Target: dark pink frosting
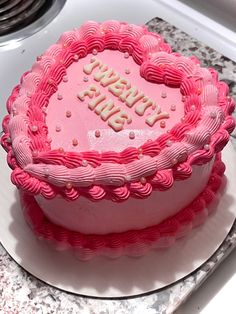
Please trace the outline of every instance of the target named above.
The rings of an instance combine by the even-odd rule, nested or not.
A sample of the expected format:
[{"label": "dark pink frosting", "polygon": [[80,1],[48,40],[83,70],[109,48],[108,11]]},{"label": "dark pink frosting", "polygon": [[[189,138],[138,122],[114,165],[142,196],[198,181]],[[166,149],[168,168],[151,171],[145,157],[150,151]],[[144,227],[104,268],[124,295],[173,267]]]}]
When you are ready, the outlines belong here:
[{"label": "dark pink frosting", "polygon": [[[114,258],[123,255],[142,255],[152,249],[167,247],[173,244],[177,239],[182,237],[188,233],[192,228],[204,222],[207,217],[211,212],[210,204],[215,198],[216,194],[220,187],[225,168],[224,164],[221,160],[218,154],[213,166],[212,172],[207,185],[201,194],[190,204],[179,212],[174,216],[169,218],[157,225],[151,226],[144,229],[127,231],[122,233],[117,233],[102,235],[87,235],[66,229],[60,226],[54,224],[46,217],[33,196],[25,192],[21,192],[21,198],[22,206],[26,220],[38,237],[46,240],[53,244],[59,249],[72,249],[80,259],[87,260],[99,255],[103,255]],[[130,191],[124,187],[120,187],[114,195],[120,198]],[[142,187],[141,190],[146,196],[148,185]],[[70,190],[71,198],[73,198],[73,190]]]},{"label": "dark pink frosting", "polygon": [[[9,115],[3,120],[3,129],[5,133],[2,139],[2,144],[8,153],[7,161],[12,169],[12,182],[22,190],[35,194],[41,194],[47,198],[52,198],[59,193],[66,198],[73,200],[82,195],[95,200],[105,198],[111,198],[115,201],[123,201],[130,196],[143,198],[151,194],[153,189],[164,190],[170,188],[175,180],[183,180],[190,176],[192,165],[206,163],[225,146],[236,123],[231,116],[234,106],[232,98],[228,96],[228,88],[226,84],[218,81],[217,71],[210,69],[201,68],[198,61],[195,57],[187,58],[172,52],[170,47],[166,44],[160,35],[151,33],[143,26],[130,25],[116,21],[107,21],[101,24],[94,22],[87,22],[78,29],[64,33],[56,44],[50,47],[42,56],[38,57],[31,70],[22,75],[20,84],[14,88],[7,104]],[[89,151],[80,153],[51,150],[47,126],[45,122],[45,110],[48,105],[50,98],[57,90],[58,85],[66,74],[66,70],[73,62],[77,62],[75,57],[83,58],[94,50],[101,51],[105,49],[114,49],[124,52],[128,52],[140,67],[140,75],[150,82],[160,83],[179,88],[185,100],[184,107],[185,115],[182,122],[177,124],[167,133],[160,136],[154,141],[148,141],[138,148],[130,147],[120,152],[107,152]],[[139,182],[144,177],[146,181]],[[66,183],[70,183],[70,189]]]}]

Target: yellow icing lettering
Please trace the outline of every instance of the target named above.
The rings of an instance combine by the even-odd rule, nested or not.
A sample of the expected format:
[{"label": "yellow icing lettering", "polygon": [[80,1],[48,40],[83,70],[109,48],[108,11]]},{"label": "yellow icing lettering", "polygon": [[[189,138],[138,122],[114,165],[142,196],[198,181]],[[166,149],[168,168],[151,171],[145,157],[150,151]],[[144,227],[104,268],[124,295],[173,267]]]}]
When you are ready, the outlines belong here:
[{"label": "yellow icing lettering", "polygon": [[98,96],[100,94],[100,90],[99,89],[96,85],[92,84],[93,85],[90,85],[84,90],[80,92],[77,96],[81,101],[84,101],[85,96],[89,96],[87,97],[92,98],[94,96]]},{"label": "yellow icing lettering", "polygon": [[167,112],[161,112],[161,107],[160,109],[159,105],[155,113],[147,117],[145,121],[148,125],[152,127],[156,122],[162,119],[166,119],[169,118],[169,113]]},{"label": "yellow icing lettering", "polygon": [[130,88],[130,84],[129,81],[124,78],[120,78],[118,81],[112,84],[108,87],[108,90],[114,95],[118,97],[121,95],[125,87]]},{"label": "yellow icing lettering", "polygon": [[124,126],[125,122],[130,123],[131,123],[132,119],[129,116],[125,111],[121,111],[119,112],[113,116],[108,120],[108,125],[114,129],[117,132],[122,130]]},{"label": "yellow icing lettering", "polygon": [[90,63],[90,64],[85,65],[83,68],[84,73],[88,75],[92,73],[92,72],[96,67],[100,65],[101,62],[97,58],[93,57],[95,58],[91,58]]},{"label": "yellow icing lettering", "polygon": [[152,99],[151,99],[147,97],[144,97],[141,103],[139,104],[135,107],[135,111],[139,116],[143,116],[147,108],[151,107],[156,104],[155,103]]},{"label": "yellow icing lettering", "polygon": [[123,101],[125,101],[126,105],[131,108],[136,102],[140,100],[144,97],[144,93],[142,92],[138,92],[138,89],[136,87],[132,87],[122,92],[122,94],[118,97]]},{"label": "yellow icing lettering", "polygon": [[112,69],[107,67],[107,65],[102,64],[100,67],[100,71],[99,71],[94,74],[94,78],[95,80],[100,82],[101,85],[105,87],[116,82],[120,78],[118,74]]},{"label": "yellow icing lettering", "polygon": [[88,103],[88,105],[89,109],[94,110],[96,106],[97,106],[103,101],[106,99],[106,96],[102,94],[100,95],[99,95],[91,101]]}]

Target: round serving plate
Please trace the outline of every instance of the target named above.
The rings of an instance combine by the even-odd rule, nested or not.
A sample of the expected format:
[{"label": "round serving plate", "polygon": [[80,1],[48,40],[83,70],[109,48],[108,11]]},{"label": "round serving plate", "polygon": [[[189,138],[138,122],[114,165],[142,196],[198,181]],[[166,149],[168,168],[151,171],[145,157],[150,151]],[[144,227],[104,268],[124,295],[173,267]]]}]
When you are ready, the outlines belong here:
[{"label": "round serving plate", "polygon": [[61,252],[57,251],[45,242],[37,240],[33,233],[24,220],[20,207],[17,190],[10,182],[10,170],[6,163],[6,154],[1,148],[0,155],[1,169],[0,184],[1,188],[0,193],[0,240],[7,251],[16,262],[31,274],[43,281],[57,288],[70,292],[91,297],[110,298],[129,297],[151,292],[165,287],[185,277],[194,271],[210,258],[223,242],[230,230],[235,220],[236,214],[236,198],[234,191],[236,183],[235,172],[236,174],[235,153],[230,142],[223,151],[223,159],[226,165],[226,172],[227,182],[216,209],[209,217],[203,225],[193,230],[186,237],[179,240],[170,248],[153,251],[146,255],[138,258],[124,257],[114,260],[101,257],[97,257],[89,261],[84,262],[79,260],[70,252]]}]

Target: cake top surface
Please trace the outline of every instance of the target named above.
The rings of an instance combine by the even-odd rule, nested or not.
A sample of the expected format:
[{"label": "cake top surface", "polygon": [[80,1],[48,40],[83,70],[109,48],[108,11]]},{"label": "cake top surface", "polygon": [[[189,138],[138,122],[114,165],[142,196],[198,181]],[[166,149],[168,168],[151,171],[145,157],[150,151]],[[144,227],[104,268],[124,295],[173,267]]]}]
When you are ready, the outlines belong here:
[{"label": "cake top surface", "polygon": [[137,148],[143,144],[149,139],[154,140],[181,120],[184,115],[184,106],[179,87],[170,87],[163,84],[155,84],[144,79],[140,74],[140,67],[127,52],[108,50],[100,52],[94,51],[73,64],[68,68],[66,75],[58,86],[57,92],[51,96],[49,104],[47,108],[46,123],[48,127],[48,135],[52,138],[51,148],[55,149],[62,147],[67,151],[86,151],[90,150],[103,151],[121,151],[131,146]]},{"label": "cake top surface", "polygon": [[119,201],[126,199],[131,195],[135,197],[146,197],[155,189],[165,189],[171,187],[175,179],[183,179],[191,175],[191,165],[208,162],[227,142],[235,124],[231,114],[235,104],[228,94],[227,84],[218,81],[217,71],[210,69],[202,68],[195,57],[186,58],[177,53],[172,53],[170,48],[159,34],[150,33],[145,27],[112,21],[107,21],[103,23],[87,22],[79,28],[62,34],[58,42],[50,47],[42,56],[38,57],[31,70],[23,75],[20,83],[13,91],[7,103],[9,114],[4,120],[3,125],[5,134],[2,138],[2,144],[8,152],[8,162],[13,169],[12,180],[16,185],[34,194],[41,194],[49,199],[58,193],[72,200],[82,195],[96,200],[106,197]]}]

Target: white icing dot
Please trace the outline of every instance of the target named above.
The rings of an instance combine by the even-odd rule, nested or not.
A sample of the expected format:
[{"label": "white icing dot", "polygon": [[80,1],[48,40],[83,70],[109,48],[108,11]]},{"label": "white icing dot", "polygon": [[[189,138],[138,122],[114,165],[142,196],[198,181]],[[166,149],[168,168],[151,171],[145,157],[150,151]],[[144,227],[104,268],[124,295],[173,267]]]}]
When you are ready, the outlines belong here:
[{"label": "white icing dot", "polygon": [[66,187],[67,189],[71,189],[72,187],[72,183],[68,182],[67,184],[66,182]]},{"label": "white icing dot", "polygon": [[126,181],[129,181],[127,182],[131,181],[131,176],[129,175],[126,176]]},{"label": "white icing dot", "polygon": [[201,90],[199,87],[197,90],[197,94],[200,95],[202,91]]},{"label": "white icing dot", "polygon": [[166,98],[167,97],[167,93],[163,91],[162,93],[161,91],[161,96],[162,98]]},{"label": "white icing dot", "polygon": [[58,150],[60,153],[64,153],[64,149],[61,147],[60,146]]},{"label": "white icing dot", "polygon": [[124,58],[129,58],[129,53],[127,52],[124,53]]},{"label": "white icing dot", "polygon": [[210,112],[210,117],[213,119],[215,119],[217,115],[216,112]]},{"label": "white icing dot", "polygon": [[142,185],[146,184],[146,180],[147,181],[145,177],[141,177],[140,180],[141,184],[144,184]]},{"label": "white icing dot", "polygon": [[172,161],[173,166],[174,165],[178,163],[178,162],[177,158],[173,158]]},{"label": "white icing dot", "polygon": [[86,76],[84,76],[83,80],[84,82],[88,82],[89,78]]},{"label": "white icing dot", "polygon": [[11,143],[12,142],[10,137],[8,137],[6,141],[8,142],[6,143]]},{"label": "white icing dot", "polygon": [[166,122],[164,120],[160,122],[160,126],[161,128],[165,128],[166,126]]},{"label": "white icing dot", "polygon": [[72,145],[75,146],[79,145],[78,144],[78,141],[75,137],[72,141]]},{"label": "white icing dot", "polygon": [[74,56],[74,60],[77,61],[79,60],[79,57],[76,53]]},{"label": "white icing dot", "polygon": [[33,132],[37,132],[38,130],[38,126],[34,125],[31,126],[31,131]]},{"label": "white icing dot", "polygon": [[167,146],[169,147],[174,143],[170,140],[168,140],[166,143]]},{"label": "white icing dot", "polygon": [[100,137],[101,133],[100,130],[96,130],[95,133],[95,137],[98,137],[96,138]]},{"label": "white icing dot", "polygon": [[125,74],[130,74],[130,71],[127,67],[125,70]]},{"label": "white icing dot", "polygon": [[57,95],[57,99],[60,100],[62,100],[63,99],[63,95],[59,93]]},{"label": "white icing dot", "polygon": [[88,163],[87,160],[82,160],[82,166],[85,167],[89,164]]},{"label": "white icing dot", "polygon": [[176,109],[176,105],[175,104],[171,104],[171,109],[170,107],[171,111],[175,111]]},{"label": "white icing dot", "polygon": [[192,112],[193,111],[196,110],[196,106],[194,105],[193,104],[190,108]]},{"label": "white icing dot", "polygon": [[67,110],[69,111],[66,111],[66,116],[67,118],[71,117],[71,111]]},{"label": "white icing dot", "polygon": [[208,151],[210,148],[209,144],[205,144],[204,147],[204,149]]},{"label": "white icing dot", "polygon": [[101,32],[105,32],[106,30],[106,28],[101,26],[100,29]]},{"label": "white icing dot", "polygon": [[32,155],[33,157],[37,157],[38,156],[38,152],[39,151],[36,150],[32,151]]},{"label": "white icing dot", "polygon": [[93,55],[97,55],[98,52],[97,49],[93,49],[92,53]]},{"label": "white icing dot", "polygon": [[64,75],[66,76],[63,76],[63,82],[68,82],[68,76]]},{"label": "white icing dot", "polygon": [[129,137],[130,139],[134,139],[135,138],[135,134],[134,131],[130,131],[129,133]]},{"label": "white icing dot", "polygon": [[91,63],[95,62],[96,60],[95,56],[94,58],[93,56],[90,60]]},{"label": "white icing dot", "polygon": [[186,98],[186,96],[182,96],[182,101],[185,102]]},{"label": "white icing dot", "polygon": [[43,108],[42,106],[42,110],[45,114],[47,111],[47,107],[44,106]]},{"label": "white icing dot", "polygon": [[46,166],[44,169],[44,176],[47,177],[49,176],[49,170]]},{"label": "white icing dot", "polygon": [[55,129],[56,129],[56,132],[60,132],[61,130],[61,128],[58,124]]},{"label": "white icing dot", "polygon": [[27,97],[31,98],[29,97],[31,97],[31,93],[29,92],[27,92]]}]

